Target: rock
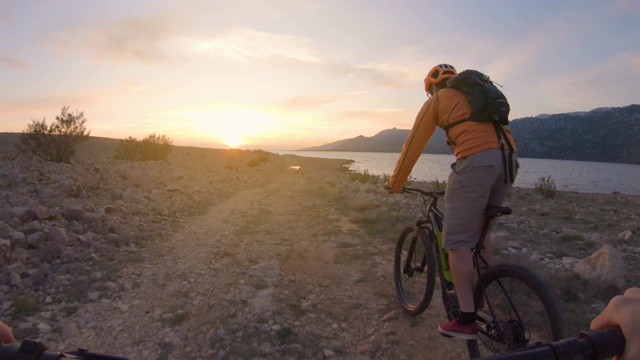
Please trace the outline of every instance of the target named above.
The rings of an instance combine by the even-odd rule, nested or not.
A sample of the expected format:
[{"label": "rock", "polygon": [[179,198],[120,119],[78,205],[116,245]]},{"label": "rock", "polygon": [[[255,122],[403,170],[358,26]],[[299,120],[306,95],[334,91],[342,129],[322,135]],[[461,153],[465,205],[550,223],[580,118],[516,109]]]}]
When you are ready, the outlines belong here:
[{"label": "rock", "polygon": [[69,237],[65,229],[55,226],[50,229],[48,234],[47,236],[47,240],[55,244],[58,244],[65,245],[69,244]]},{"label": "rock", "polygon": [[26,237],[26,245],[32,248],[38,248],[42,246],[46,239],[46,235],[41,231],[40,231],[30,234]]},{"label": "rock", "polygon": [[336,354],[333,350],[327,349],[323,349],[323,354],[324,358],[328,358],[326,359],[332,358],[336,356]]},{"label": "rock", "polygon": [[621,252],[609,244],[606,244],[590,256],[575,263],[574,271],[584,278],[601,282],[605,286],[612,285],[621,290],[625,288],[625,280],[626,272],[624,267],[624,263]]},{"label": "rock", "polygon": [[80,221],[84,218],[84,207],[82,199],[70,199],[66,201],[66,206],[64,210],[64,214],[67,219],[71,221],[75,220]]},{"label": "rock", "polygon": [[43,206],[41,205],[37,205],[34,210],[35,216],[37,219],[42,220],[48,219],[52,216],[48,210]]},{"label": "rock", "polygon": [[633,232],[630,230],[625,230],[618,234],[618,239],[621,239],[626,241],[630,240],[633,235]]},{"label": "rock", "polygon": [[41,334],[46,334],[51,333],[52,329],[50,325],[43,323],[41,323],[37,325],[37,327]]},{"label": "rock", "polygon": [[26,242],[26,238],[24,233],[15,229],[11,225],[5,224],[0,223],[0,238],[8,239],[11,242],[11,246],[15,248],[24,245]]},{"label": "rock", "polygon": [[28,207],[14,207],[12,210],[13,216],[17,219],[22,223],[24,223],[28,221],[33,217],[34,213],[32,209]]}]

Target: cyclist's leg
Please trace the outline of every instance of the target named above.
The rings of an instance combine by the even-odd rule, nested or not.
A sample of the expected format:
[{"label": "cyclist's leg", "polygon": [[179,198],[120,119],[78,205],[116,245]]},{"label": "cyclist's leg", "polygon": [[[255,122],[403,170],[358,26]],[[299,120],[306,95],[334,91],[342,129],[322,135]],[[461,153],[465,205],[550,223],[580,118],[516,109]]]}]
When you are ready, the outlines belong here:
[{"label": "cyclist's leg", "polygon": [[[496,180],[491,188],[487,202],[488,205],[499,206],[503,206],[508,193],[512,187],[514,183],[505,183],[504,179],[505,177],[505,170],[504,166],[500,166],[500,175],[497,181]],[[484,248],[482,254],[489,263],[491,261],[493,246],[491,230],[495,221],[493,221],[486,236],[484,242]],[[514,179],[517,177],[519,166],[517,155],[514,152],[512,159],[512,165]]]},{"label": "cyclist's leg", "polygon": [[[475,273],[473,267],[471,250],[480,234],[484,216],[483,212],[487,204],[491,190],[501,173],[501,155],[499,150],[488,150],[458,161],[453,167],[447,183],[445,199],[444,246],[449,251],[449,258],[457,294],[463,317],[472,316],[475,311],[473,296],[473,284]],[[457,336],[456,325],[452,323],[440,325],[440,331],[444,334]],[[465,317],[465,321],[457,322],[462,326],[468,322]]]},{"label": "cyclist's leg", "polygon": [[450,266],[461,311],[469,313],[474,311],[473,290],[474,270],[472,256],[472,251],[468,249],[450,249],[448,252]]}]

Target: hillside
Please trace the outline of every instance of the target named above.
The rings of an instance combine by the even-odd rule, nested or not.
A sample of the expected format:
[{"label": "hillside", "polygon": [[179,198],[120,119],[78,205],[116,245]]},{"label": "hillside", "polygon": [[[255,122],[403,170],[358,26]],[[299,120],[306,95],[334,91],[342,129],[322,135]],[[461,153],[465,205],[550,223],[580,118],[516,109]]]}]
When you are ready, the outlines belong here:
[{"label": "hillside", "polygon": [[[591,111],[538,116],[518,119],[511,121],[510,128],[517,141],[520,155],[524,157],[640,164],[640,104],[617,108],[598,108]],[[371,137],[360,136],[302,150],[366,152],[399,152],[410,130],[394,128],[382,131]],[[444,132],[438,128],[423,153],[442,154],[451,153]]]},{"label": "hillside", "polygon": [[[354,138],[341,140],[327,144],[319,146],[302,149],[304,151],[335,151],[358,152],[400,152],[404,142],[409,133],[409,129],[400,129],[395,128],[382,131],[371,137],[359,136]],[[446,144],[446,137],[444,131],[437,129],[431,140],[427,145],[424,152],[426,153],[445,154],[451,153],[451,149]]]}]

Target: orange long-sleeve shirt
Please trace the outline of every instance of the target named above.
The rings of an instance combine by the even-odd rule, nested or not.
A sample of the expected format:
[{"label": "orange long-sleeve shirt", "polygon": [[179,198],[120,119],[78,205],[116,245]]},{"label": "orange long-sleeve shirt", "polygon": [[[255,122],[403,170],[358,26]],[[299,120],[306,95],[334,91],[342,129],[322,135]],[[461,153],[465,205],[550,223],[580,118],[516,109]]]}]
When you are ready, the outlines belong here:
[{"label": "orange long-sleeve shirt", "polygon": [[[464,93],[455,89],[445,88],[440,90],[425,102],[418,114],[411,130],[404,144],[393,173],[390,178],[388,184],[392,192],[399,192],[406,181],[428,141],[434,132],[436,126],[443,128],[449,124],[467,118],[471,115],[471,108]],[[457,160],[464,158],[479,152],[491,149],[499,149],[500,146],[493,123],[487,122],[466,121],[451,128],[448,133],[451,147]],[[517,152],[515,142],[508,128],[503,126],[509,141]]]}]

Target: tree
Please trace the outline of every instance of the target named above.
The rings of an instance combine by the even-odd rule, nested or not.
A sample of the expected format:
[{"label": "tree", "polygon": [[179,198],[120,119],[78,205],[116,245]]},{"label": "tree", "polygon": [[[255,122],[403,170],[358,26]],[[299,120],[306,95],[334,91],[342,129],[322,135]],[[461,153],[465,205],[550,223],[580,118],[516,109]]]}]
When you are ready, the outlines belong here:
[{"label": "tree", "polygon": [[20,139],[20,150],[40,157],[47,161],[60,162],[69,162],[71,158],[75,155],[76,145],[88,139],[90,132],[85,128],[86,119],[83,112],[77,110],[73,113],[69,112],[69,106],[63,106],[60,115],[56,116],[56,121],[48,126],[44,117],[42,121],[33,120],[27,125],[27,129],[22,132]]}]

